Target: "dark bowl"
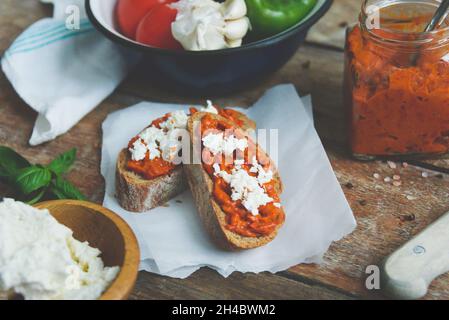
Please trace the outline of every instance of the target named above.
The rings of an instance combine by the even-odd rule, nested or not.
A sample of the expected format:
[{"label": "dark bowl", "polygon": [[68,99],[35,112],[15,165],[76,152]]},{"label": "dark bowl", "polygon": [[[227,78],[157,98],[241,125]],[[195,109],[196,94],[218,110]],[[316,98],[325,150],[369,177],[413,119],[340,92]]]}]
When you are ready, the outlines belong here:
[{"label": "dark bowl", "polygon": [[320,0],[312,12],[301,22],[285,31],[274,36],[236,48],[208,51],[177,51],[155,48],[138,43],[125,37],[118,32],[114,16],[116,0],[86,0],[86,7],[89,18],[95,27],[111,40],[133,50],[143,54],[142,62],[139,66],[141,73],[147,75],[154,83],[161,84],[177,91],[193,94],[205,94],[210,95],[227,93],[242,89],[260,80],[280,68],[291,58],[305,38],[309,30],[330,8],[333,0]]}]

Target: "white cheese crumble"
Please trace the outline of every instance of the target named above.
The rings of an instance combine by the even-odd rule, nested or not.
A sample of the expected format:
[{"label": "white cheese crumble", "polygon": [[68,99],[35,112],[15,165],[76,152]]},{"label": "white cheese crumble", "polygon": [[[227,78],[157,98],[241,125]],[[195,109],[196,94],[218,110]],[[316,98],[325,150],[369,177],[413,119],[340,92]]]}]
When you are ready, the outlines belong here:
[{"label": "white cheese crumble", "polygon": [[53,299],[84,300],[98,299],[116,277],[119,271],[119,267],[105,267],[100,257],[101,252],[97,249],[90,247],[87,242],[81,242],[73,238],[71,230],[55,220],[47,210],[39,210],[20,202],[16,202],[12,199],[5,199],[0,205],[0,290],[5,291],[11,290],[29,300],[49,300]]},{"label": "white cheese crumble", "polygon": [[182,135],[181,129],[175,129],[168,131],[163,139],[159,141],[159,147],[162,152],[163,158],[167,161],[173,162],[181,149],[182,149],[182,142],[178,139],[183,136]]},{"label": "white cheese crumble", "polygon": [[236,150],[244,151],[248,147],[248,143],[247,139],[239,139],[232,135],[225,137],[223,132],[218,133],[210,133],[202,139],[204,146],[214,155],[222,153],[226,155],[230,155]]},{"label": "white cheese crumble", "polygon": [[147,150],[147,145],[146,145],[139,139],[133,143],[133,145],[131,149],[130,148],[131,156],[132,160],[139,161],[139,160],[143,160],[145,158]]},{"label": "white cheese crumble", "polygon": [[168,130],[166,131],[177,129],[185,129],[187,128],[188,116],[184,111],[180,110],[171,113],[169,118],[164,122],[160,124],[160,128],[163,129]]},{"label": "white cheese crumble", "polygon": [[258,175],[257,177],[259,184],[263,185],[264,184],[270,182],[273,178],[273,173],[271,170],[265,171],[263,167],[258,162],[255,156],[254,156],[252,160],[252,167],[250,170],[251,173],[257,173]]},{"label": "white cheese crumble", "polygon": [[211,100],[207,100],[207,105],[206,107],[202,107],[200,111],[203,112],[205,112],[214,114],[218,114],[218,110],[214,107],[212,102]]},{"label": "white cheese crumble", "polygon": [[152,126],[148,127],[139,134],[138,139],[129,150],[131,154],[131,158],[136,161],[144,160],[148,151],[149,153],[149,159],[152,160],[161,157],[167,161],[173,161],[182,147],[182,143],[179,138],[182,136],[181,128],[184,131],[187,127],[188,116],[184,111],[180,110],[171,113],[167,120],[161,123],[159,128]]},{"label": "white cheese crumble", "polygon": [[[145,129],[145,130],[140,133],[139,138],[143,141],[144,145],[146,148],[145,152],[149,151],[149,159],[152,160],[161,156],[161,153],[159,149],[158,142],[159,142],[165,139],[165,135],[164,131],[158,128],[152,126]],[[139,159],[137,160],[143,160],[145,157],[145,155]]]},{"label": "white cheese crumble", "polygon": [[[179,129],[187,129],[187,124],[189,117],[184,111],[181,110],[172,112],[167,120],[159,124],[159,128],[152,126],[145,129],[139,134],[138,138],[129,149],[132,160],[136,161],[140,161],[145,159],[147,152],[149,152],[149,159],[152,160],[161,157],[167,161],[173,161],[182,148],[182,142],[178,140],[182,135]],[[218,110],[213,105],[211,101],[207,99],[207,106],[202,108],[200,112],[206,112],[214,114],[218,114]],[[232,141],[226,143],[226,148],[232,148]]]},{"label": "white cheese crumble", "polygon": [[[252,162],[252,166],[249,171],[253,173],[258,173],[257,177],[252,176],[245,170],[240,167],[244,164],[242,160],[235,160],[234,164],[235,166],[230,173],[227,172],[221,169],[220,165],[216,163],[213,166],[215,175],[222,178],[225,182],[229,184],[232,190],[231,199],[235,201],[241,200],[243,206],[255,216],[259,215],[259,207],[263,206],[274,201],[275,200],[267,195],[263,186],[264,184],[269,182],[272,180],[273,174],[271,170],[265,171],[254,156]],[[280,208],[280,203],[273,203],[276,207]]]},{"label": "white cheese crumble", "polygon": [[241,159],[237,159],[234,161],[234,166],[235,164],[236,168],[239,168],[244,165],[245,161],[246,160]]}]

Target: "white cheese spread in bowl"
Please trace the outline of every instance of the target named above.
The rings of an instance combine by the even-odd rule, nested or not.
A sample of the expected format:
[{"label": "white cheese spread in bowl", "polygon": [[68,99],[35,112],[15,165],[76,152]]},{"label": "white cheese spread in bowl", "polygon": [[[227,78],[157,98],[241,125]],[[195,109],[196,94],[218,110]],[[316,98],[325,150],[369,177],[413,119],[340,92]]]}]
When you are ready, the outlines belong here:
[{"label": "white cheese spread in bowl", "polygon": [[87,242],[81,242],[73,238],[73,231],[61,224],[46,210],[40,210],[20,202],[9,199],[5,199],[0,205],[0,291],[12,291],[28,300],[90,300],[99,298],[116,277],[119,271],[120,267],[105,267],[100,256],[100,250],[90,247]]}]

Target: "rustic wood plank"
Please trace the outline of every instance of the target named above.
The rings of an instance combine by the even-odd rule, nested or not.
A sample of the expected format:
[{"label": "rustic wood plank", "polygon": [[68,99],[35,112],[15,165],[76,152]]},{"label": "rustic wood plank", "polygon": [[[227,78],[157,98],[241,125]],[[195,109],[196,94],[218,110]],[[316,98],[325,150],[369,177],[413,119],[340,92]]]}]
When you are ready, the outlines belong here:
[{"label": "rustic wood plank", "polygon": [[326,15],[311,29],[307,38],[308,42],[314,43],[342,50],[344,48],[345,32],[348,25],[352,25],[357,22],[361,6],[363,0],[334,0],[334,3]]},{"label": "rustic wood plank", "polygon": [[27,1],[7,0],[2,0],[0,3],[0,52],[3,52],[20,33],[32,23],[40,19],[51,15],[52,6],[43,4],[36,0]]},{"label": "rustic wood plank", "polygon": [[298,299],[319,299],[328,300],[353,299],[350,296],[312,284],[308,284],[266,273],[260,275],[235,273],[226,279],[209,269],[202,269],[185,280],[175,279],[154,275],[144,272],[140,273],[135,289],[129,299],[241,299],[274,300],[283,299],[287,300]]},{"label": "rustic wood plank", "polygon": [[[364,283],[366,277],[365,272],[367,265],[379,265],[386,256],[415,235],[433,221],[449,210],[449,196],[448,191],[449,176],[438,174],[428,178],[423,178],[421,169],[413,166],[403,168],[398,164],[398,169],[391,169],[388,164],[380,162],[363,163],[353,161],[330,153],[330,158],[337,176],[356,217],[358,225],[356,231],[344,239],[332,245],[325,257],[324,262],[321,266],[299,266],[292,268],[290,272],[309,277],[337,287],[356,295],[366,297],[376,297],[379,293],[366,291]],[[434,282],[427,298],[433,299],[449,298],[449,275],[446,274]],[[383,177],[392,177],[396,174],[401,175],[402,184],[399,188],[383,181]],[[372,176],[377,172],[382,178],[376,179]]]}]

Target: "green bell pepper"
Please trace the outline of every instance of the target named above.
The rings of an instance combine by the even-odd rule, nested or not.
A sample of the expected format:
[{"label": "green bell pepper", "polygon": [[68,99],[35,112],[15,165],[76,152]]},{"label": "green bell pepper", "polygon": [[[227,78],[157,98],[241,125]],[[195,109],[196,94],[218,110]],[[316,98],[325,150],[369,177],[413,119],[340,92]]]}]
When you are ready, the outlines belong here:
[{"label": "green bell pepper", "polygon": [[307,16],[315,6],[317,4],[317,0],[245,0],[248,11],[248,17],[251,23],[252,29],[250,36],[255,40],[266,38],[279,33],[291,27],[299,22]]}]

